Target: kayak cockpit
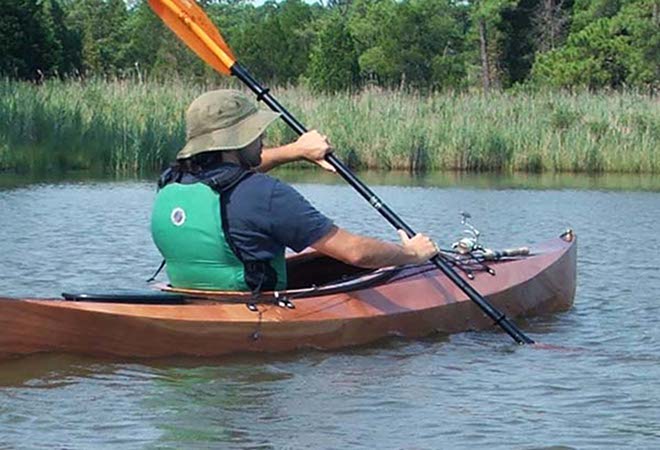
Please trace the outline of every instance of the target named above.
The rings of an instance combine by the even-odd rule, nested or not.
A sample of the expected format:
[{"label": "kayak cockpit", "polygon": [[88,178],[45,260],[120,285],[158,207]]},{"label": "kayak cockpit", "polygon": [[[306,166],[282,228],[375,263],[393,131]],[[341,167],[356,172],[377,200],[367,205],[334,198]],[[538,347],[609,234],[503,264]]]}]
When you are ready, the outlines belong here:
[{"label": "kayak cockpit", "polygon": [[322,286],[340,282],[367,274],[374,271],[373,269],[367,269],[347,264],[338,260],[315,251],[307,251],[287,258],[288,289],[292,290],[301,289],[305,289],[314,286]]},{"label": "kayak cockpit", "polygon": [[174,288],[167,284],[162,283],[154,285],[154,289],[137,290],[117,289],[96,291],[66,292],[61,295],[68,301],[77,301],[111,303],[180,305],[188,304],[197,299],[211,297],[220,302],[233,303],[267,303],[280,296],[294,296],[298,298],[313,295],[322,295],[339,292],[347,292],[373,284],[391,276],[390,272],[377,271],[373,269],[366,269],[350,265],[314,251],[308,251],[287,257],[288,289],[279,293],[265,292],[257,298],[251,292],[237,292],[203,291]]}]

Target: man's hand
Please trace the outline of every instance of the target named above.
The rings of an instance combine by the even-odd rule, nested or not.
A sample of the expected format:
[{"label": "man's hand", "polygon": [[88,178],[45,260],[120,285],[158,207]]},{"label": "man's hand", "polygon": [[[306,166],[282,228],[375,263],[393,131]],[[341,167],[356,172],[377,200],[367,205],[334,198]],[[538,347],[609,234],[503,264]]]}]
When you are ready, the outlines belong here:
[{"label": "man's hand", "polygon": [[421,234],[417,234],[411,238],[402,230],[398,230],[398,233],[405,251],[412,257],[415,263],[423,263],[429,260],[440,252],[437,246],[428,236]]},{"label": "man's hand", "polygon": [[316,130],[312,130],[302,135],[296,141],[281,147],[264,149],[261,155],[261,165],[256,169],[261,172],[266,172],[280,165],[301,160],[306,160],[316,164],[326,170],[332,172],[336,172],[333,166],[324,159],[327,154],[332,152],[332,148],[326,136],[322,135]]},{"label": "man's hand", "polygon": [[299,137],[297,141],[292,144],[295,148],[299,159],[304,159],[318,165],[324,169],[331,172],[336,172],[334,167],[324,159],[326,155],[332,152],[332,148],[326,136],[321,134],[316,130],[312,130]]}]

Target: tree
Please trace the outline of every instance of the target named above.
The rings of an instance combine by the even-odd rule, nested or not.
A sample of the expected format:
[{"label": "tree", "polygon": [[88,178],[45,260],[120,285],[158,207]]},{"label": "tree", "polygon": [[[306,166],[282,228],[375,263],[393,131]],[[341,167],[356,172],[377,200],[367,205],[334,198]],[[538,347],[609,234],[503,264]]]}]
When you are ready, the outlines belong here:
[{"label": "tree", "polygon": [[152,77],[163,78],[175,76],[185,78],[206,78],[213,72],[183,43],[166,27],[156,14],[151,10],[146,1],[140,0],[129,9],[129,16],[124,25],[124,33],[126,41],[121,52],[121,65],[126,71],[131,70],[140,80],[147,74]]},{"label": "tree", "polygon": [[[538,84],[547,84],[560,87],[583,86],[593,89],[606,87],[617,88],[625,86],[654,87],[660,85],[660,28],[654,15],[658,4],[658,0],[641,0],[611,1],[600,0],[591,4],[581,4],[579,10],[575,12],[576,22],[575,29],[572,29],[565,46],[538,56],[533,71],[534,80]],[[588,22],[587,17],[593,17],[594,21]]]},{"label": "tree", "polygon": [[325,17],[317,23],[318,33],[310,55],[310,62],[307,68],[306,76],[312,89],[329,92],[348,90],[359,85],[359,65],[353,40],[348,30],[346,17],[336,11]]},{"label": "tree", "polygon": [[41,77],[40,73],[44,73],[50,69],[52,62],[49,58],[50,50],[57,50],[52,31],[49,33],[45,26],[40,4],[35,0],[0,0],[0,7],[3,12],[0,16],[0,73],[11,76],[27,79],[36,79]]},{"label": "tree", "polygon": [[629,50],[622,58],[628,70],[627,84],[640,87],[660,88],[660,0],[629,1],[613,20],[614,26],[618,28],[618,33],[630,35]]},{"label": "tree", "polygon": [[409,0],[398,3],[392,0],[381,1],[367,0],[356,0],[350,12],[349,29],[356,42],[356,47],[359,53],[359,63],[361,72],[364,77],[385,85],[408,85],[419,88],[433,88],[458,87],[465,73],[465,62],[462,56],[464,33],[456,14],[457,10],[451,2],[438,0]]},{"label": "tree", "polygon": [[126,44],[128,40],[126,32],[126,25],[128,18],[128,13],[125,0],[79,0],[71,4],[68,19],[70,25],[79,34],[82,45],[82,66],[84,71],[99,74],[117,73],[128,66],[125,56]]},{"label": "tree", "polygon": [[81,61],[80,54],[80,43],[78,37],[75,32],[69,29],[66,25],[66,14],[58,0],[44,0],[41,4],[37,19],[41,22],[49,47],[45,56],[44,63],[47,68],[47,72],[51,74],[67,75],[72,73],[79,69]]},{"label": "tree", "polygon": [[597,20],[610,18],[614,16],[620,11],[623,0],[575,0],[571,28],[571,33],[578,33]]},{"label": "tree", "polygon": [[566,6],[566,0],[541,0],[538,5],[534,14],[535,35],[536,41],[536,49],[541,52],[545,52],[556,49],[562,42],[568,21]]},{"label": "tree", "polygon": [[309,52],[315,36],[311,30],[311,25],[313,18],[313,10],[311,6],[301,0],[285,0],[280,3],[269,1],[260,7],[254,9],[252,13],[244,16],[244,23],[233,26],[231,35],[228,34],[229,41],[240,55],[242,60],[258,78],[280,83],[293,83],[305,72],[309,59]]},{"label": "tree", "polygon": [[[127,38],[125,50],[125,58],[128,64],[133,66],[137,72],[138,77],[142,77],[142,73],[150,71],[156,66],[156,62],[159,54],[159,50],[162,46],[166,46],[170,47],[172,42],[176,39],[171,32],[167,29],[159,18],[151,10],[146,1],[136,0],[129,8],[129,17],[126,23],[126,30]],[[145,36],[150,37],[145,40]]]},{"label": "tree", "polygon": [[482,89],[487,93],[493,86],[501,86],[501,78],[499,72],[500,66],[499,61],[501,54],[501,50],[499,44],[498,27],[502,22],[503,12],[514,7],[517,1],[513,0],[474,0],[469,2],[471,9],[471,15],[473,26],[478,36],[479,50],[479,58],[481,70]]},{"label": "tree", "polygon": [[349,20],[348,24],[349,32],[354,40],[359,62],[361,77],[384,84],[391,84],[399,82],[397,75],[400,71],[394,58],[390,56],[395,45],[391,33],[397,6],[396,2],[392,0],[356,0],[352,5],[349,11]]}]

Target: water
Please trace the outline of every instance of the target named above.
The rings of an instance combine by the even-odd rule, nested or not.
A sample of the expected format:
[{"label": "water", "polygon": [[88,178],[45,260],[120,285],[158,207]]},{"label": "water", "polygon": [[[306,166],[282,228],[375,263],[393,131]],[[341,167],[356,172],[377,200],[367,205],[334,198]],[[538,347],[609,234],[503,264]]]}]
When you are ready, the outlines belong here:
[{"label": "water", "polygon": [[[460,234],[458,212],[467,209],[489,245],[496,247],[524,245],[553,237],[571,226],[579,235],[578,286],[575,307],[568,312],[519,322],[525,332],[538,341],[564,347],[555,351],[515,346],[507,335],[496,331],[430,337],[422,340],[389,339],[369,346],[336,352],[311,351],[269,356],[241,356],[210,360],[176,359],[152,361],[91,359],[68,355],[42,355],[0,362],[0,448],[104,449],[109,448],[339,448],[422,449],[454,448],[523,449],[556,448],[660,448],[660,331],[656,325],[660,312],[659,242],[660,200],[656,180],[629,177],[621,186],[647,190],[611,190],[617,183],[578,177],[544,183],[543,178],[427,177],[416,179],[388,176],[375,190],[414,228],[429,233],[445,247]],[[80,181],[19,184],[5,180],[0,189],[1,293],[18,296],[55,296],[65,290],[120,286],[140,288],[160,261],[148,234],[149,209],[154,196],[153,184],[141,181]],[[340,225],[358,232],[395,240],[395,234],[384,221],[344,184],[321,184],[317,175],[294,176],[297,188]]]}]

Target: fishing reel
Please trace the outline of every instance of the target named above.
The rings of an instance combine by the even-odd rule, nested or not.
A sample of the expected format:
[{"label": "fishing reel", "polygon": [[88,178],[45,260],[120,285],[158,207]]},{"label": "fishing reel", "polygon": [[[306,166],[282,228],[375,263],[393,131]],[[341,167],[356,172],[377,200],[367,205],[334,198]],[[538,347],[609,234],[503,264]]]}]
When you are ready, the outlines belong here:
[{"label": "fishing reel", "polygon": [[498,251],[487,248],[482,245],[480,241],[481,233],[475,226],[470,223],[471,215],[464,211],[460,213],[461,219],[461,224],[467,228],[462,231],[467,235],[452,244],[452,249],[458,254],[462,256],[476,258],[485,261],[497,261],[504,257],[528,256],[530,253],[529,247],[522,247]]},{"label": "fishing reel", "polygon": [[481,235],[480,231],[469,222],[471,215],[467,212],[462,211],[460,214],[461,218],[461,224],[467,228],[463,230],[463,233],[467,235],[456,242],[452,244],[452,249],[460,255],[468,255],[479,250],[484,250],[484,248],[479,241]]}]

